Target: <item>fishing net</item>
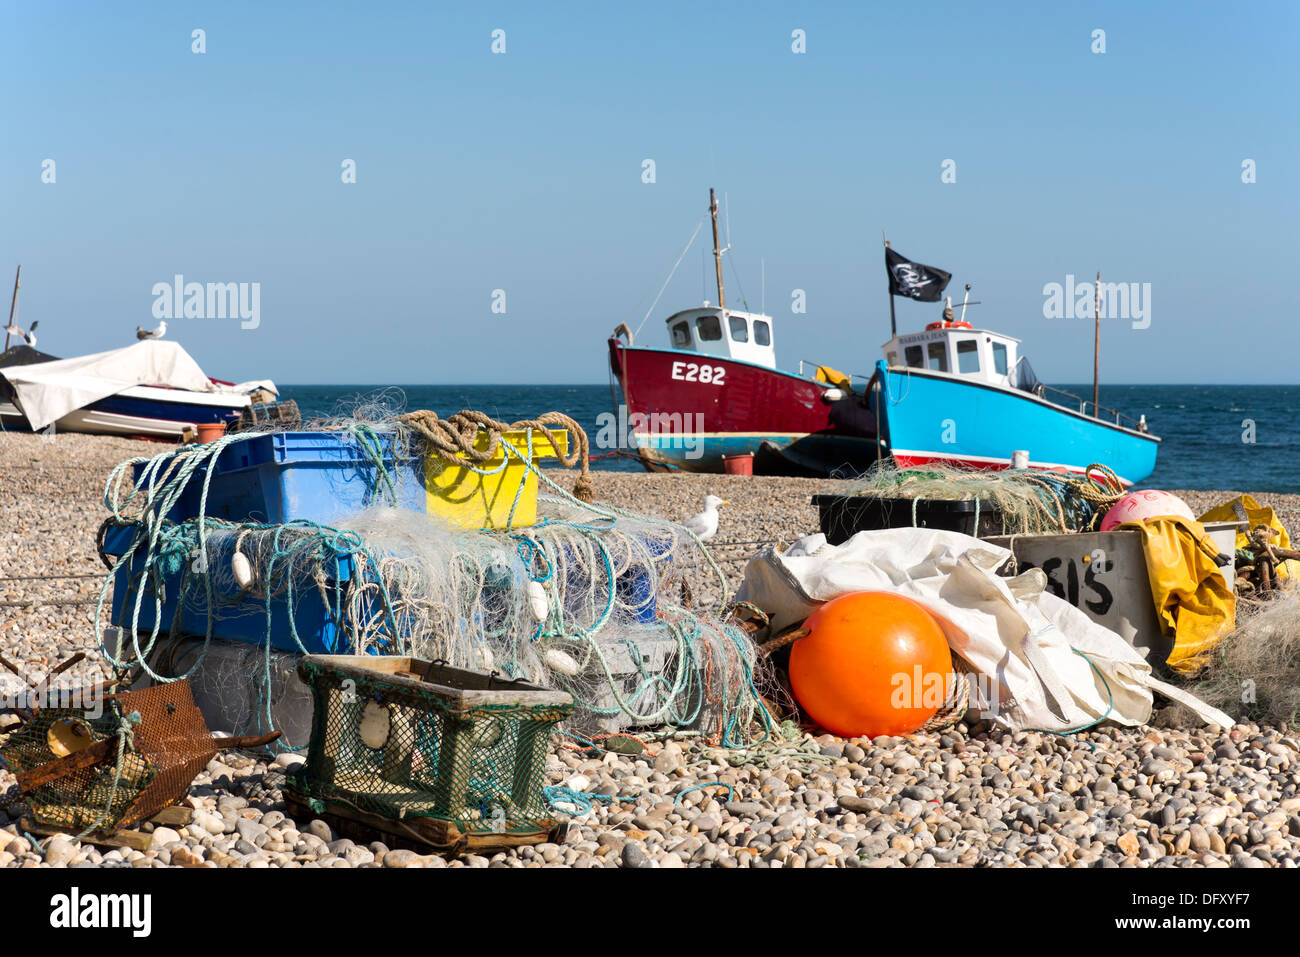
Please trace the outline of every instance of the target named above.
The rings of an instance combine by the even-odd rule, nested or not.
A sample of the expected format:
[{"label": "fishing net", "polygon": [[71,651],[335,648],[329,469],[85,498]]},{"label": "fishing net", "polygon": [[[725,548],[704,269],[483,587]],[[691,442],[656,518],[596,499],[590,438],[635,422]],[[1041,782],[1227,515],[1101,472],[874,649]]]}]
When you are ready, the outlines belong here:
[{"label": "fishing net", "polygon": [[1124,494],[1122,485],[1110,469],[1100,464],[1089,465],[1083,477],[1032,469],[1011,469],[996,471],[933,465],[899,468],[887,462],[874,466],[862,477],[841,482],[842,495],[882,500],[900,514],[894,519],[903,525],[917,524],[907,520],[909,510],[914,516],[918,504],[925,501],[973,502],[1001,524],[1000,534],[1046,534],[1094,530],[1107,510]]},{"label": "fishing net", "polygon": [[1252,602],[1239,597],[1237,605],[1237,627],[1218,644],[1217,657],[1206,669],[1203,677],[1189,688],[1204,701],[1240,719],[1294,726],[1300,718],[1300,587],[1288,584],[1273,600]]},{"label": "fishing net", "polygon": [[[725,746],[741,746],[766,733],[768,718],[757,691],[765,681],[747,636],[722,620],[723,605],[694,610],[691,597],[710,578],[725,596],[726,578],[700,540],[676,524],[584,501],[559,486],[517,447],[501,441],[506,458],[522,459],[544,489],[533,524],[490,531],[460,528],[415,509],[391,507],[424,472],[403,466],[407,458],[429,453],[426,433],[443,428],[431,413],[400,414],[391,396],[328,421],[329,429],[385,450],[356,471],[358,482],[375,491],[367,507],[327,524],[301,520],[272,524],[220,520],[204,513],[209,478],[224,448],[249,436],[229,435],[214,444],[121,464],[107,483],[108,527],[129,537],[105,582],[96,615],[100,646],[107,609],[126,635],[121,654],[105,652],[118,668],[139,666],[159,681],[194,674],[201,656],[169,675],[149,667],[150,653],[161,638],[189,633],[209,641],[233,624],[264,648],[258,710],[271,698],[275,653],[416,655],[460,669],[525,681],[571,693],[577,708],[565,727],[576,735],[611,732],[633,725],[690,729]],[[467,416],[438,436],[468,446],[483,419]],[[196,513],[177,521],[177,502],[200,502]]]}]

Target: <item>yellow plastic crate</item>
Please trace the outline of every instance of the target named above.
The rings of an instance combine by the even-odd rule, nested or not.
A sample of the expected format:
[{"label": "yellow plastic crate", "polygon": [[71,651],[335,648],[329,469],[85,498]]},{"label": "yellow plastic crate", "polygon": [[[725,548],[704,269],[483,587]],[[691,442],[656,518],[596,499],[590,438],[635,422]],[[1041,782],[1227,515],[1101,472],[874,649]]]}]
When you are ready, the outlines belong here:
[{"label": "yellow plastic crate", "polygon": [[[425,465],[426,508],[428,513],[467,530],[501,530],[535,525],[537,517],[538,480],[536,473],[522,463],[528,452],[528,430],[505,432],[496,456],[482,463],[467,463],[473,468],[455,464],[439,456],[428,456]],[[568,453],[568,431],[561,429],[532,433],[532,461],[557,458]],[[474,448],[484,452],[488,446],[488,433],[480,432]],[[510,454],[508,464],[503,447],[506,443],[519,454]]]}]

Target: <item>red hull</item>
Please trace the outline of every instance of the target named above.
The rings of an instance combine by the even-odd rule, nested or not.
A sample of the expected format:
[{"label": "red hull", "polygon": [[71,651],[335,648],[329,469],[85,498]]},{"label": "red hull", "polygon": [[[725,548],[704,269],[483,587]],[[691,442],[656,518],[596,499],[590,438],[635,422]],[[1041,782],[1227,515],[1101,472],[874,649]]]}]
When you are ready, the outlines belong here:
[{"label": "red hull", "polygon": [[[855,397],[829,402],[824,397],[830,386],[785,372],[727,358],[680,351],[629,347],[617,339],[609,340],[612,369],[622,385],[628,417],[647,416],[650,425],[632,428],[643,456],[693,471],[722,471],[722,455],[757,453],[763,445],[784,449],[806,469],[824,470],[861,459],[875,458],[874,420]],[[673,431],[699,438],[704,450],[694,461],[676,454],[661,436],[646,438],[645,431],[655,431],[656,420],[666,434],[669,422]]]}]

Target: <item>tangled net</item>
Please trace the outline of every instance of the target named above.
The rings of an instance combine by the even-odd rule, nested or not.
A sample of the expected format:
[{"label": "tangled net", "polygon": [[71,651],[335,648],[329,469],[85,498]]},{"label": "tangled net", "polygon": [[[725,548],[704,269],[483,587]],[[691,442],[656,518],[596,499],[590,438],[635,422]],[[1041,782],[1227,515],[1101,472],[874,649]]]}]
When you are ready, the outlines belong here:
[{"label": "tangled net", "polygon": [[[104,501],[112,514],[105,526],[125,526],[131,543],[109,572],[97,606],[96,631],[103,652],[118,669],[139,667],[161,682],[197,672],[219,622],[256,612],[264,623],[261,644],[265,651],[259,708],[272,697],[273,654],[310,651],[300,627],[329,624],[339,638],[333,653],[409,655],[569,692],[578,707],[567,729],[592,735],[634,725],[689,729],[722,746],[743,747],[764,736],[771,722],[757,690],[768,683],[746,634],[722,620],[723,607],[698,613],[687,597],[703,579],[714,575],[725,595],[726,578],[703,544],[682,526],[586,501],[564,490],[509,442],[498,443],[507,458],[518,457],[551,494],[539,496],[537,523],[498,532],[458,529],[426,513],[388,504],[401,499],[399,486],[424,474],[421,468],[401,467],[405,458],[472,450],[480,426],[497,442],[505,424],[468,411],[442,420],[432,413],[401,414],[381,399],[382,420],[363,420],[375,407],[312,425],[355,436],[361,447],[376,450],[365,480],[377,490],[371,506],[327,525],[301,520],[270,524],[228,522],[203,513],[176,522],[178,502],[207,502],[207,483],[224,448],[251,436],[233,434],[210,444],[121,463],[109,478]],[[180,673],[163,674],[150,667],[151,654],[161,638],[186,634],[185,622],[205,621],[204,648]],[[563,424],[576,434],[583,472],[576,491],[582,493],[587,458],[585,437],[573,420],[552,413],[517,424],[528,430]],[[126,636],[119,657],[103,648],[106,605]],[[479,451],[468,457],[472,471],[487,458]]]},{"label": "tangled net", "polygon": [[1272,600],[1256,602],[1238,598],[1236,629],[1219,643],[1217,661],[1207,668],[1204,677],[1191,685],[1191,690],[1203,700],[1243,720],[1294,726],[1300,718],[1300,587],[1290,583]]},{"label": "tangled net", "polygon": [[1083,477],[1032,469],[982,470],[958,467],[927,465],[901,469],[886,461],[870,469],[864,476],[842,482],[843,494],[884,500],[909,499],[913,508],[922,501],[976,501],[977,507],[1000,513],[1004,534],[1044,534],[1083,531],[1095,529],[1107,510],[1124,494],[1122,485],[1111,469],[1097,463],[1088,466]]}]

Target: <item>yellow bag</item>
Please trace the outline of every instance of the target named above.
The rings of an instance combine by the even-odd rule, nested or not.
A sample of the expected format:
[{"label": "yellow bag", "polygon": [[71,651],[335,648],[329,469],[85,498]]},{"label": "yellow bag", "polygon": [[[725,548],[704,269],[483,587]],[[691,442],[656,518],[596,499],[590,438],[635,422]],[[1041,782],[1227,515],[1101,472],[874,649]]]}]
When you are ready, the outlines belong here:
[{"label": "yellow bag", "polygon": [[841,389],[847,393],[852,393],[851,377],[828,366],[818,366],[815,375],[817,380]]},{"label": "yellow bag", "polygon": [[[1250,547],[1249,532],[1260,524],[1266,524],[1278,533],[1272,543],[1283,548],[1291,548],[1287,530],[1277,518],[1272,508],[1261,506],[1247,493],[1237,498],[1216,506],[1198,517],[1200,522],[1234,521],[1238,518],[1233,507],[1234,503],[1240,503],[1245,510],[1249,524],[1247,528],[1238,530],[1235,548],[1241,549]],[[1277,578],[1283,578],[1300,576],[1300,563],[1293,560],[1279,562],[1276,568]]]},{"label": "yellow bag", "polygon": [[1177,516],[1168,516],[1121,524],[1120,529],[1134,528],[1142,533],[1148,576],[1157,616],[1166,634],[1174,636],[1174,646],[1166,661],[1170,669],[1184,675],[1194,674],[1208,663],[1208,654],[1235,625],[1235,597],[1214,560],[1220,552],[1200,524]]}]

